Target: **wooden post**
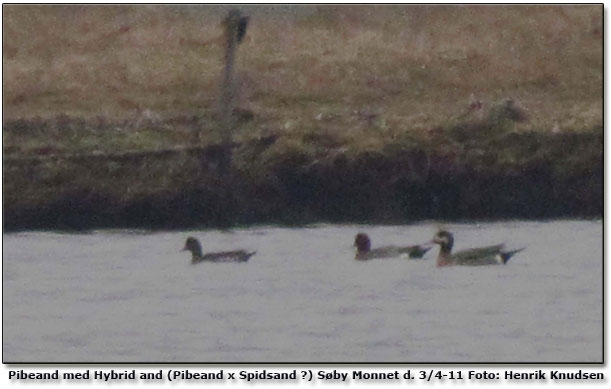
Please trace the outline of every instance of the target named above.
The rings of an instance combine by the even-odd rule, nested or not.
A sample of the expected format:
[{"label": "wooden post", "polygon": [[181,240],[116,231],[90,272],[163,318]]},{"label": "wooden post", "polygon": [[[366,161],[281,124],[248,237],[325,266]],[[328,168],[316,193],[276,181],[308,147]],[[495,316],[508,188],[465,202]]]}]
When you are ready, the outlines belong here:
[{"label": "wooden post", "polygon": [[232,133],[234,125],[234,108],[236,92],[234,78],[234,65],[235,53],[238,43],[238,30],[242,19],[240,10],[230,10],[224,21],[226,43],[225,52],[225,63],[223,75],[223,81],[220,102],[220,127],[222,132],[221,136],[224,152],[218,167],[222,173],[226,172],[231,163],[231,151]]}]

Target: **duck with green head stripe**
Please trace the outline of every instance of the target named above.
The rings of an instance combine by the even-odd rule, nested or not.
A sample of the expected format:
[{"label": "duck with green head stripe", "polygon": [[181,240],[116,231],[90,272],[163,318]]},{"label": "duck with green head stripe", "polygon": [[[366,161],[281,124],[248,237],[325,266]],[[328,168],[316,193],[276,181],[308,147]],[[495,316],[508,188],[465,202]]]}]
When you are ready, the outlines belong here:
[{"label": "duck with green head stripe", "polygon": [[452,249],[454,242],[454,237],[450,232],[444,231],[439,231],[433,238],[431,242],[439,245],[440,249],[437,261],[437,266],[440,267],[456,265],[469,265],[473,266],[480,265],[489,265],[506,264],[511,257],[518,252],[524,250],[524,248],[509,251],[505,250],[503,244],[471,249],[452,253]]}]

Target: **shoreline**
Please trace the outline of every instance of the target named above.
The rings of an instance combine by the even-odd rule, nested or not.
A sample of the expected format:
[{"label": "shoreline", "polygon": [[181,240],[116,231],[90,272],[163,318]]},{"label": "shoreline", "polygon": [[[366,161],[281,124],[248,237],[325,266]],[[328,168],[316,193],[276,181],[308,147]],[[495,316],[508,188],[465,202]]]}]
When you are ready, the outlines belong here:
[{"label": "shoreline", "polygon": [[[456,143],[447,140],[450,128],[428,140],[413,140],[408,144],[390,143],[377,150],[355,150],[348,145],[329,147],[286,146],[284,136],[258,138],[223,146],[217,144],[156,150],[90,154],[8,155],[3,156],[4,231],[48,229],[53,230],[85,230],[103,228],[169,229],[243,226],[264,224],[301,225],[316,223],[409,223],[424,220],[492,220],[513,219],[600,218],[603,214],[603,132],[601,128],[583,132],[553,134],[512,132],[485,138],[471,137]],[[218,159],[224,149],[233,149],[233,165],[225,175],[218,172]]]}]

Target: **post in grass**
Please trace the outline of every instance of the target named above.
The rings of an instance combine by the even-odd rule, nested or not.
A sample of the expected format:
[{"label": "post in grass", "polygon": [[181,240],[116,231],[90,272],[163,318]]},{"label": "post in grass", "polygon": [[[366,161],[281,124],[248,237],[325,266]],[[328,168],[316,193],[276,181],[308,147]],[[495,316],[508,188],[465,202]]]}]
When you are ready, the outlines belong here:
[{"label": "post in grass", "polygon": [[225,63],[224,67],[220,101],[220,122],[221,138],[224,151],[219,164],[220,170],[222,173],[226,172],[231,163],[232,144],[232,133],[235,124],[234,111],[234,106],[237,94],[234,77],[234,65],[237,46],[242,40],[245,34],[248,21],[248,17],[242,16],[240,11],[236,9],[230,10],[223,23],[225,30]]}]

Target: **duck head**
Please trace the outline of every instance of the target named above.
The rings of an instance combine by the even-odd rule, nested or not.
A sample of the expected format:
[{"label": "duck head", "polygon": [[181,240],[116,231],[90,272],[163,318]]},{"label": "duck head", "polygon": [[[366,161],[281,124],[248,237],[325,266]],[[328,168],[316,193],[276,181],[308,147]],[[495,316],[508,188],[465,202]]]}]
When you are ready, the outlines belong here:
[{"label": "duck head", "polygon": [[434,236],[431,242],[432,243],[440,245],[441,251],[446,252],[450,252],[452,249],[454,241],[453,235],[449,232],[441,230]]},{"label": "duck head", "polygon": [[358,253],[366,253],[370,251],[371,249],[371,243],[369,238],[367,234],[363,233],[358,233],[355,237],[354,245],[356,248]]},{"label": "duck head", "polygon": [[185,243],[185,244],[184,248],[180,251],[189,251],[192,253],[193,257],[202,256],[202,250],[200,242],[195,238],[191,237],[188,237]]}]

